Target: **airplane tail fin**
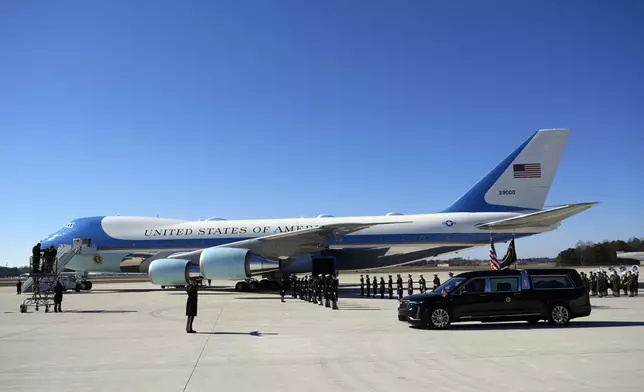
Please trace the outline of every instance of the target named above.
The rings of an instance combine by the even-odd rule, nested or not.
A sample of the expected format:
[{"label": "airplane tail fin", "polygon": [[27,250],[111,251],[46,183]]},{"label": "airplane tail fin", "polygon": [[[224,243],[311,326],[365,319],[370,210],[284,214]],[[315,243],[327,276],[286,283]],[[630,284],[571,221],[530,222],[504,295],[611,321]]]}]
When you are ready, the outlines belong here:
[{"label": "airplane tail fin", "polygon": [[543,207],[567,142],[570,129],[547,129],[537,131],[474,186],[443,212],[512,212],[530,210],[539,210]]}]

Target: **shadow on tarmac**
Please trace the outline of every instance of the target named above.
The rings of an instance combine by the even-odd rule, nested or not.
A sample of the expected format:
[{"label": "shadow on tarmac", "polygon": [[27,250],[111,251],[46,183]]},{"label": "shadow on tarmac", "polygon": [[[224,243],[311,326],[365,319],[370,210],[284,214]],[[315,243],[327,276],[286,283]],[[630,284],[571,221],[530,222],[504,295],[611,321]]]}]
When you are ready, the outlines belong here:
[{"label": "shadow on tarmac", "polygon": [[[576,321],[572,320],[567,326],[553,326],[543,321],[535,325],[526,323],[492,323],[470,324],[452,324],[449,329],[452,330],[465,330],[477,331],[500,330],[520,330],[543,329],[597,328],[624,327],[629,327],[644,326],[644,322],[640,321]],[[410,328],[423,329],[423,328],[410,326]]]},{"label": "shadow on tarmac", "polygon": [[216,335],[243,335],[259,337],[266,336],[271,336],[278,335],[278,333],[264,333],[257,331],[254,331],[250,332],[197,332],[197,334]]}]

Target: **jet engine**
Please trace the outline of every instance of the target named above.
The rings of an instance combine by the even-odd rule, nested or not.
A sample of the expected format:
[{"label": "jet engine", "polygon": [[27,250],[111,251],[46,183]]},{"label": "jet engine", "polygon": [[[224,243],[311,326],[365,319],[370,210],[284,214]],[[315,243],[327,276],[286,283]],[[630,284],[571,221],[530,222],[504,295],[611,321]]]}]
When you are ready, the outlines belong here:
[{"label": "jet engine", "polygon": [[238,279],[242,280],[252,276],[275,271],[278,271],[280,267],[279,262],[264,259],[252,253],[247,249],[219,247],[204,249],[201,254],[199,264],[203,277],[207,279],[214,279],[231,280]]},{"label": "jet engine", "polygon": [[151,262],[148,270],[148,274],[153,284],[164,286],[175,286],[186,285],[189,281],[191,269],[195,268],[188,260],[178,259],[158,259]]}]

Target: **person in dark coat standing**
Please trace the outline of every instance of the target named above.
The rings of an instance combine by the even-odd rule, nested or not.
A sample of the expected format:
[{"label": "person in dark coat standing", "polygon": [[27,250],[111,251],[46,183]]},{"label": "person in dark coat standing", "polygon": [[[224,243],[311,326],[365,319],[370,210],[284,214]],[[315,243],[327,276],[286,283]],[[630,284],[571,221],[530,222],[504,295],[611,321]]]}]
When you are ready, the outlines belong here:
[{"label": "person in dark coat standing", "polygon": [[55,286],[54,289],[54,312],[62,312],[61,306],[63,297],[63,287],[60,281],[57,281]]},{"label": "person in dark coat standing", "polygon": [[374,276],[373,279],[373,294],[374,298],[376,297],[377,293],[378,284],[376,276]]},{"label": "person in dark coat standing", "polygon": [[365,287],[364,282],[365,284],[363,275],[360,275],[360,284],[361,296],[364,296],[364,289]]},{"label": "person in dark coat standing", "polygon": [[280,285],[280,292],[281,302],[285,302],[286,286],[286,279],[282,276],[279,283]]},{"label": "person in dark coat standing", "polygon": [[20,280],[18,280],[16,284],[17,294],[18,295],[22,294],[21,293],[22,287],[22,281]]},{"label": "person in dark coat standing", "polygon": [[392,299],[393,297],[393,284],[392,275],[389,275],[388,284],[388,289],[389,299]]},{"label": "person in dark coat standing", "polygon": [[400,274],[397,274],[397,282],[396,280],[397,286],[397,293],[399,301],[402,298],[403,294],[403,281]]},{"label": "person in dark coat standing", "polygon": [[198,316],[197,315],[198,303],[198,289],[196,285],[192,281],[186,288],[187,293],[186,310],[187,321],[186,328],[186,333],[196,333],[193,328],[194,317]]},{"label": "person in dark coat standing", "polygon": [[380,298],[383,299],[384,299],[385,287],[385,282],[383,277],[381,275],[380,282]]},{"label": "person in dark coat standing", "polygon": [[366,275],[366,293],[367,297],[370,297],[370,290],[371,282],[369,276],[370,275]]},{"label": "person in dark coat standing", "polygon": [[409,274],[408,281],[408,295],[413,295],[413,281],[412,276],[413,275]]}]

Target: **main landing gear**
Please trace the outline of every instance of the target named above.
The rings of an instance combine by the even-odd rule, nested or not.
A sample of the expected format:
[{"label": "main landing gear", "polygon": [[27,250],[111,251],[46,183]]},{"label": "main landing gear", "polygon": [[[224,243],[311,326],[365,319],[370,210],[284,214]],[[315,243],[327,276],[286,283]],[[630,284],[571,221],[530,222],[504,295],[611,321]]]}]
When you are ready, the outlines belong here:
[{"label": "main landing gear", "polygon": [[277,280],[269,279],[263,279],[259,281],[251,278],[246,280],[237,282],[235,286],[235,290],[239,292],[244,292],[267,291],[275,291],[279,290],[279,283]]}]

